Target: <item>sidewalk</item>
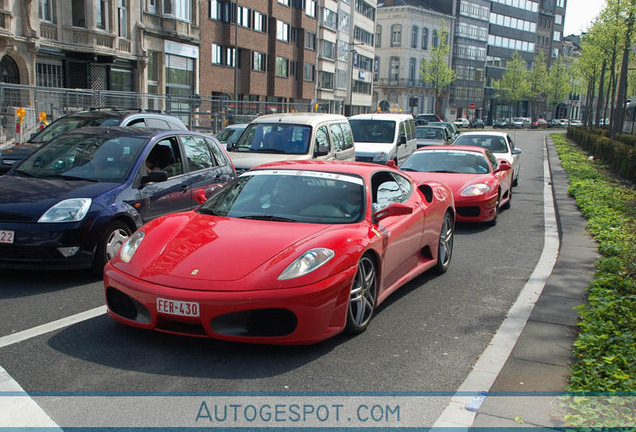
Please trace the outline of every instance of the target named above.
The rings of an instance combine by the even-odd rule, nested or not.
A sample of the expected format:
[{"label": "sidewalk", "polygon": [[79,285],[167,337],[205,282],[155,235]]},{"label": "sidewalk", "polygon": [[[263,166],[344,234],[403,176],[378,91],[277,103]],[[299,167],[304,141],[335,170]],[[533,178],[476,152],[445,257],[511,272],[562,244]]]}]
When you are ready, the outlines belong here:
[{"label": "sidewalk", "polygon": [[559,235],[561,245],[557,262],[538,301],[535,306],[523,331],[504,366],[490,390],[491,393],[504,392],[524,393],[529,392],[543,392],[540,397],[520,398],[519,403],[503,403],[500,398],[486,398],[479,410],[472,427],[541,427],[546,428],[563,427],[563,417],[554,405],[555,396],[546,397],[545,392],[562,392],[566,390],[570,366],[573,360],[573,343],[577,334],[577,311],[572,308],[585,303],[586,288],[593,276],[596,261],[599,257],[596,244],[586,232],[586,219],[582,216],[568,190],[569,180],[556,153],[553,142],[548,135],[548,152]]}]

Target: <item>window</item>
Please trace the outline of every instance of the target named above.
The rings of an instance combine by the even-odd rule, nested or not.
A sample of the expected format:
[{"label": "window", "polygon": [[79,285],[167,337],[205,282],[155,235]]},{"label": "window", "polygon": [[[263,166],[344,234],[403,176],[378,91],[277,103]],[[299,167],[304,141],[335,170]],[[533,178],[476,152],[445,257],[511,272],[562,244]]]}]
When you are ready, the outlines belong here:
[{"label": "window", "polygon": [[391,57],[390,60],[390,79],[393,80],[397,80],[399,77],[400,61],[399,57]]},{"label": "window", "polygon": [[322,25],[327,28],[333,30],[337,30],[337,13],[327,8],[323,8],[323,16]]},{"label": "window", "polygon": [[133,90],[133,73],[131,70],[121,69],[112,68],[110,75],[110,90],[132,92]]},{"label": "window", "polygon": [[316,12],[317,8],[316,1],[314,0],[306,0],[305,8],[305,12],[307,16],[314,18],[316,17]]},{"label": "window", "polygon": [[253,29],[256,31],[264,33],[267,29],[266,20],[266,15],[256,11],[254,11],[254,16]]},{"label": "window", "polygon": [[46,87],[63,87],[62,64],[55,64],[37,63],[37,86]]},{"label": "window", "polygon": [[164,0],[164,15],[174,16],[176,18],[186,21],[191,21],[191,0]]},{"label": "window", "polygon": [[382,26],[380,25],[376,25],[376,44],[375,46],[379,48],[381,47],[382,30]]},{"label": "window", "polygon": [[157,1],[159,0],[147,0],[147,11],[152,14],[156,14],[157,12]]},{"label": "window", "polygon": [[433,32],[432,40],[432,44],[433,48],[437,48],[439,45],[439,34],[437,29],[434,29]]},{"label": "window", "polygon": [[289,42],[289,24],[285,23],[281,21],[277,20],[277,31],[276,35],[278,40],[286,42]]},{"label": "window", "polygon": [[428,50],[428,35],[429,31],[428,28],[423,28],[422,31],[422,49],[424,50]]},{"label": "window", "polygon": [[344,136],[339,124],[331,124],[330,128],[334,143],[334,148],[336,152],[344,150],[345,140],[344,141]]},{"label": "window", "polygon": [[559,42],[561,39],[561,32],[557,31],[554,31],[553,36],[553,40]]},{"label": "window", "polygon": [[266,69],[266,54],[261,52],[253,51],[252,58],[252,69],[256,71],[265,71]]},{"label": "window", "polygon": [[561,25],[563,21],[562,20],[562,15],[558,14],[556,14],[555,17],[555,24]]},{"label": "window", "polygon": [[321,72],[321,78],[320,87],[323,89],[333,90],[334,86],[334,75],[333,73],[325,72]]},{"label": "window", "polygon": [[375,7],[371,5],[363,0],[356,0],[355,7],[356,7],[356,11],[364,16],[370,20],[375,21]]},{"label": "window", "polygon": [[304,63],[304,70],[303,77],[304,81],[310,82],[314,82],[315,78],[315,66],[309,63]]},{"label": "window", "polygon": [[85,4],[84,0],[72,0],[71,8],[72,24],[73,26],[78,27],[86,28],[86,17]]},{"label": "window", "polygon": [[395,24],[391,26],[391,46],[393,47],[397,47],[401,46],[401,34],[402,28],[401,24]]},{"label": "window", "polygon": [[373,46],[374,41],[373,43],[374,36],[372,33],[368,32],[361,28],[356,26],[355,28],[354,26],[354,39],[368,45]]},{"label": "window", "polygon": [[329,138],[329,134],[326,126],[321,126],[316,130],[315,139],[315,147],[317,150],[321,146],[326,147],[330,153],[331,151],[331,147]]},{"label": "window", "polygon": [[281,57],[277,57],[276,60],[276,70],[275,72],[277,77],[285,77],[285,78],[289,76],[289,60],[286,58]]},{"label": "window", "polygon": [[347,13],[341,10],[338,15],[339,21],[338,29],[343,32],[347,34],[349,34],[351,30],[351,19],[350,14]]},{"label": "window", "polygon": [[108,21],[109,16],[108,11],[108,0],[98,0],[96,15],[96,24],[97,28],[104,30],[109,29],[109,19]]},{"label": "window", "polygon": [[243,27],[250,28],[251,28],[251,10],[243,6],[239,5],[237,9],[238,9],[237,18],[237,24]]},{"label": "window", "polygon": [[[204,138],[189,136],[182,136],[182,142],[189,171],[191,172],[213,167],[217,165],[216,164],[209,148]],[[164,170],[169,171],[165,167]]]},{"label": "window", "polygon": [[223,61],[222,56],[223,50],[221,46],[216,44],[212,44],[211,51],[211,63],[217,65],[222,65]]},{"label": "window", "polygon": [[283,5],[288,6],[290,5],[289,0],[278,0],[278,3]]},{"label": "window", "polygon": [[41,20],[46,22],[55,23],[55,7],[54,0],[39,0],[39,16]]},{"label": "window", "polygon": [[118,36],[122,38],[128,38],[128,15],[126,6],[127,0],[118,0]]},{"label": "window", "polygon": [[305,31],[305,48],[310,50],[314,50],[315,52],[316,46],[316,34],[314,33],[309,31]]},{"label": "window", "polygon": [[419,32],[419,27],[415,25],[412,27],[411,42],[411,47],[413,48],[417,48]]},{"label": "window", "polygon": [[409,80],[413,81],[416,77],[416,59],[414,58],[410,58],[409,65]]},{"label": "window", "polygon": [[234,67],[235,66],[236,56],[236,50],[233,46],[232,48],[228,47],[226,49],[226,60],[225,65]]},{"label": "window", "polygon": [[331,60],[335,60],[335,44],[332,42],[323,39],[322,44],[321,57],[327,59]]}]

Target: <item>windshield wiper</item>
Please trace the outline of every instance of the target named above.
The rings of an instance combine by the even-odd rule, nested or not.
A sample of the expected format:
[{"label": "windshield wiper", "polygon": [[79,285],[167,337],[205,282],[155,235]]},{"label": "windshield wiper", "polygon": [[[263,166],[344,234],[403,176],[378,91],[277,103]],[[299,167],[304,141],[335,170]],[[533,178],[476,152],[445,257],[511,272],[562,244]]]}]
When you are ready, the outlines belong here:
[{"label": "windshield wiper", "polygon": [[412,168],[408,168],[404,167],[406,168],[401,168],[399,169],[403,171],[414,172],[418,172],[420,171]]},{"label": "windshield wiper", "polygon": [[51,176],[49,177],[56,178],[60,178],[66,180],[81,180],[93,182],[99,182],[102,180],[91,178],[87,178],[74,176],[66,175],[54,175],[56,176]]},{"label": "windshield wiper", "polygon": [[211,209],[205,208],[200,208],[196,211],[203,214],[218,216],[220,216],[218,213]]},{"label": "windshield wiper", "polygon": [[239,218],[244,219],[260,220],[271,221],[292,222],[298,222],[297,220],[289,218],[271,215],[249,215],[247,216],[242,216]]},{"label": "windshield wiper", "polygon": [[37,178],[41,178],[40,176],[26,172],[26,171],[15,169],[17,170],[13,170],[13,172],[28,177]]}]

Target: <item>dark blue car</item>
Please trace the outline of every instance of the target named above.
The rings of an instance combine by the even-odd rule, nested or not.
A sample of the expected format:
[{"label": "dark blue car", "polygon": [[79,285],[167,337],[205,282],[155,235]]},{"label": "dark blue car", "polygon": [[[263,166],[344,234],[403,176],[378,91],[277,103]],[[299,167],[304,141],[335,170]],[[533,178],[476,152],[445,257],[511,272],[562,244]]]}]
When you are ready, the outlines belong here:
[{"label": "dark blue car", "polygon": [[98,272],[135,230],[151,219],[169,213],[193,209],[218,189],[235,177],[234,168],[227,154],[214,137],[192,132],[123,127],[100,128],[81,129],[59,136],[33,153],[7,175],[0,177],[0,267],[54,269],[91,267]]}]

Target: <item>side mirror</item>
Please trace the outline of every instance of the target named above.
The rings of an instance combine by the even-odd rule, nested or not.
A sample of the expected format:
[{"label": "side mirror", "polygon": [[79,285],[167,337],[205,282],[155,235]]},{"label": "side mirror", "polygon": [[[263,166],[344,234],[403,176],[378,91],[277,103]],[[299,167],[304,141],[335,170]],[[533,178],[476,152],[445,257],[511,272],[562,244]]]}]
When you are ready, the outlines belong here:
[{"label": "side mirror", "polygon": [[386,162],[386,166],[396,169],[398,169],[398,167],[395,161],[394,160],[390,160]]},{"label": "side mirror", "polygon": [[500,160],[500,164],[498,168],[494,171],[495,174],[499,172],[507,171],[512,169],[512,167],[508,162],[504,160]]},{"label": "side mirror", "polygon": [[318,144],[314,152],[314,156],[316,157],[325,156],[329,154],[329,147],[326,145],[321,143],[319,144]]},{"label": "side mirror", "polygon": [[142,184],[161,182],[163,182],[167,181],[168,177],[168,175],[166,171],[152,171],[147,175],[142,177]]},{"label": "side mirror", "polygon": [[393,203],[385,208],[373,214],[376,223],[388,217],[405,215],[413,213],[413,208],[405,204],[399,203]]},{"label": "side mirror", "polygon": [[407,139],[406,136],[400,136],[399,144],[401,145],[405,145],[407,143]]},{"label": "side mirror", "polygon": [[522,153],[522,150],[518,148],[515,148],[512,152],[513,155],[518,155]]},{"label": "side mirror", "polygon": [[193,192],[193,196],[194,200],[199,204],[202,204],[206,202],[207,198],[205,192],[206,191],[202,189],[198,189]]}]

